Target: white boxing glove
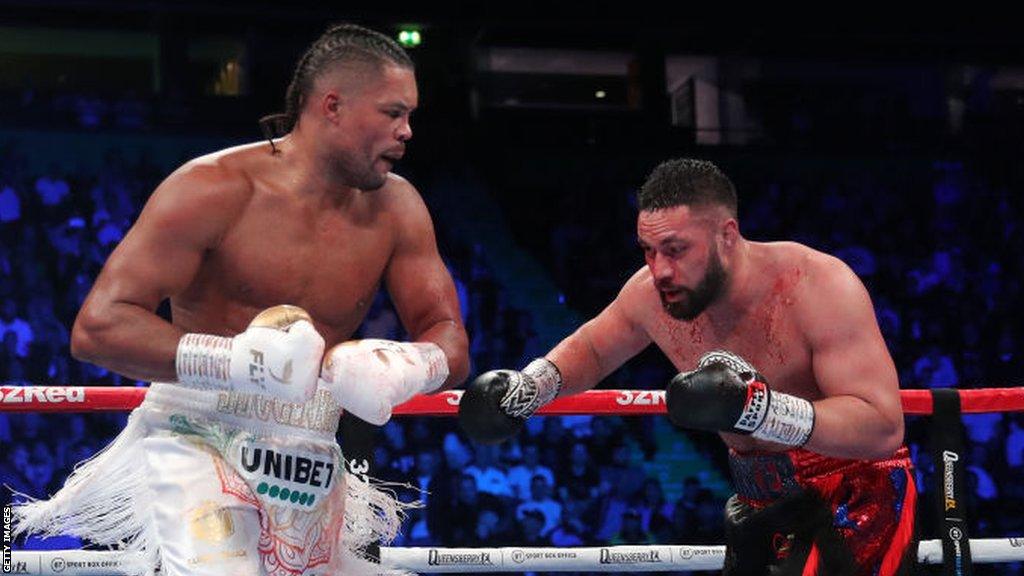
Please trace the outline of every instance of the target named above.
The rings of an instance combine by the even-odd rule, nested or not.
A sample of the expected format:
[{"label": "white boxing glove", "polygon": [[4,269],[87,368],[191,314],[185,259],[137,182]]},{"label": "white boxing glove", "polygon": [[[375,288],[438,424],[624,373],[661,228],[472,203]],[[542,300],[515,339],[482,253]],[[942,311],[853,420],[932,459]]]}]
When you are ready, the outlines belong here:
[{"label": "white boxing glove", "polygon": [[246,331],[232,338],[192,333],[184,335],[179,341],[176,357],[176,369],[179,383],[191,388],[225,390],[266,395],[289,402],[300,403],[312,398],[316,390],[325,341],[313,326],[311,317],[303,309],[293,306],[281,305],[264,310],[251,322]]},{"label": "white boxing glove", "polygon": [[379,426],[384,424],[390,419],[393,407],[417,395],[431,392],[442,386],[449,374],[447,359],[440,347],[432,343],[406,343],[377,339],[365,339],[341,343],[326,352],[320,378],[341,407],[366,421]]}]

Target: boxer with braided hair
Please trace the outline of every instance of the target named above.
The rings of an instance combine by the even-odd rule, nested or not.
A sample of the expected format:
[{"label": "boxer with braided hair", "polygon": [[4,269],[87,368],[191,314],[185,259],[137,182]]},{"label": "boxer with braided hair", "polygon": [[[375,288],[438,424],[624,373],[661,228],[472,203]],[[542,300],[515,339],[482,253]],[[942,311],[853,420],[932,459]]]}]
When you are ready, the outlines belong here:
[{"label": "boxer with braided hair", "polygon": [[414,70],[414,63],[405,51],[391,39],[379,33],[356,25],[344,23],[331,26],[305,51],[296,66],[285,96],[285,112],[266,116],[259,121],[273,146],[272,136],[292,131],[299,118],[299,114],[314,87],[314,82],[318,74],[333,65],[378,67],[388,65]]},{"label": "boxer with braided hair", "polygon": [[[137,573],[151,572],[158,566],[169,576],[241,574],[279,575],[380,572],[361,557],[360,546],[395,536],[402,505],[367,479],[345,472],[335,434],[342,409],[378,426],[390,419],[392,407],[413,396],[460,383],[468,374],[468,344],[452,279],[438,253],[430,215],[415,187],[391,171],[412,136],[410,118],[418,99],[412,59],[391,39],[360,26],[342,24],[330,27],[300,59],[287,93],[285,114],[263,123],[279,123],[287,133],[271,140],[222,150],[190,161],[169,176],[150,197],[139,218],[103,267],[77,318],[72,335],[72,354],[132,378],[154,380],[145,401],[113,444],[77,470],[53,499],[29,503],[16,509],[18,531],[73,534],[100,545],[117,545],[141,553]],[[383,282],[413,342],[351,339]],[[164,321],[154,311],[169,299],[173,322]]]}]

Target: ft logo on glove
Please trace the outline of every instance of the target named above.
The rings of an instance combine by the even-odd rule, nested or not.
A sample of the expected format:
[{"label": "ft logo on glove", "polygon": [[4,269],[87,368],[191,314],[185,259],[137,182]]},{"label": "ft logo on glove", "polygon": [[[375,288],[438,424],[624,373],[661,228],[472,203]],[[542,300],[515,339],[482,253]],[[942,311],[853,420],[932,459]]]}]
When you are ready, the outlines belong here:
[{"label": "ft logo on glove", "polygon": [[194,388],[223,390],[268,395],[288,402],[301,403],[312,398],[319,386],[325,386],[341,408],[372,424],[380,426],[390,419],[393,407],[417,395],[433,392],[448,379],[449,369],[446,355],[438,345],[431,343],[407,343],[376,339],[355,340],[338,344],[324,354],[325,341],[316,330],[308,313],[296,306],[282,305],[264,310],[251,322],[246,331],[232,338],[190,333],[182,337],[177,347],[176,366],[179,383]]},{"label": "ft logo on glove", "polygon": [[316,330],[308,313],[298,306],[280,305],[266,309],[255,317],[244,332],[232,338],[196,333],[185,334],[179,341],[176,354],[176,370],[179,383],[192,388],[224,390],[267,395],[289,402],[302,403],[312,398],[316,391],[325,341]]}]

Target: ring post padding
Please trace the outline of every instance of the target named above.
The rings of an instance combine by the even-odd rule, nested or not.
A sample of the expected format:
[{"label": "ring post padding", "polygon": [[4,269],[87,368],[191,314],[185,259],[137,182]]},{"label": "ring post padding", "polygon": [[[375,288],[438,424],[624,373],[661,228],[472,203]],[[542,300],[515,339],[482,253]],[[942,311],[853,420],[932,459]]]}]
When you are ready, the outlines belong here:
[{"label": "ring post padding", "polygon": [[933,413],[930,425],[933,456],[940,479],[936,492],[936,505],[941,528],[940,537],[943,549],[943,563],[942,574],[949,576],[969,576],[973,574],[966,508],[966,458],[964,452],[964,429],[961,417],[960,395],[956,390],[938,389],[932,391],[933,401]]}]

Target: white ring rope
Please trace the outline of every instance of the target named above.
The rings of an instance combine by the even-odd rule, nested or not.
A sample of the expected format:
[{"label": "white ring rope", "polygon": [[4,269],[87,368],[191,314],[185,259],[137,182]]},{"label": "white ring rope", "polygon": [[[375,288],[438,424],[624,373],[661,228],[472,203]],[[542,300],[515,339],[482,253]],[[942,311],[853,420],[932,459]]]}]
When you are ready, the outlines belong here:
[{"label": "white ring rope", "polygon": [[[381,548],[381,558],[385,563],[419,573],[442,573],[547,572],[660,572],[690,570],[716,570],[722,568],[725,546],[654,545],[648,546],[569,547],[561,548],[437,548],[431,547]],[[8,565],[8,557],[4,557],[4,572],[33,576],[104,576],[112,574],[127,574],[123,568],[125,553],[113,551],[64,550],[60,551],[14,551]],[[973,564],[1024,561],[1024,537],[1011,538],[971,539],[970,544]],[[923,564],[938,564],[942,562],[942,548],[940,540],[925,540],[918,545],[918,561]]]}]

